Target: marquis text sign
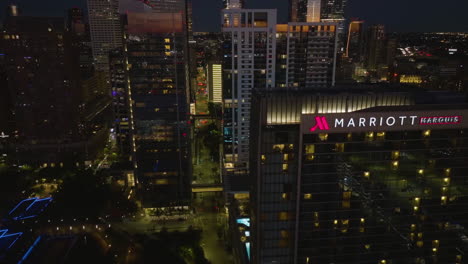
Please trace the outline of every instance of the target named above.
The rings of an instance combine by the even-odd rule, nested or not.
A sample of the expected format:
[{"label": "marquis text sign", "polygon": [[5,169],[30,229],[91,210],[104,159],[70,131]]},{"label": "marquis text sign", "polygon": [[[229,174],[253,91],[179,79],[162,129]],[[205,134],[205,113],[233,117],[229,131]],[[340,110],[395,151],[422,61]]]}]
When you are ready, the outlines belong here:
[{"label": "marquis text sign", "polygon": [[302,115],[302,121],[303,133],[330,133],[370,131],[388,131],[411,130],[441,129],[460,128],[468,128],[468,110],[442,110],[440,111],[425,111],[403,112],[359,112],[336,114],[312,114]]}]

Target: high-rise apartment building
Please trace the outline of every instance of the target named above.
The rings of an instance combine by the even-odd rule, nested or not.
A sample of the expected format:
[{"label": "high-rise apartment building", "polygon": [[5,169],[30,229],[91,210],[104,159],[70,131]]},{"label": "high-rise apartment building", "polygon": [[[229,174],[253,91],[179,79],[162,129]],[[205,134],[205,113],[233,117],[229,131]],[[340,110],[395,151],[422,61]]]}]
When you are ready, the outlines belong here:
[{"label": "high-rise apartment building", "polygon": [[95,65],[96,70],[108,73],[109,71],[109,52],[117,48],[121,48],[123,39],[121,22],[118,10],[119,6],[119,0],[88,0],[87,2],[91,41]]},{"label": "high-rise apartment building", "polygon": [[[223,9],[222,14],[222,29],[224,36],[223,90],[224,94],[224,140],[225,168],[228,173],[237,173],[241,171],[245,174],[248,167],[251,95],[253,88],[262,89],[275,86],[276,25],[276,10],[250,9]],[[229,178],[226,183],[229,185]]]},{"label": "high-rise apartment building", "polygon": [[334,86],[335,81],[336,56],[337,52],[337,24],[333,23],[291,23],[284,25],[277,25],[276,84],[277,87],[302,87],[313,88]]},{"label": "high-rise apartment building", "polygon": [[[333,23],[293,22],[286,24],[276,25],[275,13],[271,11],[242,9],[225,9],[223,13],[224,55],[223,74],[224,110],[224,135],[225,173],[230,174],[247,175],[249,156],[250,97],[253,88],[258,89],[267,89],[273,87],[302,87],[313,88],[334,86],[335,76],[337,45],[337,24]],[[227,177],[227,182],[237,176]]]},{"label": "high-rise apartment building", "polygon": [[259,94],[253,98],[251,144],[251,171],[255,184],[252,200],[252,263],[296,263],[305,264],[318,263],[355,264],[386,263],[461,263],[465,260],[461,249],[467,246],[462,226],[468,225],[468,216],[466,212],[468,158],[466,133],[468,108],[460,94],[443,94],[415,91],[405,87],[347,87],[298,93],[283,91]]}]

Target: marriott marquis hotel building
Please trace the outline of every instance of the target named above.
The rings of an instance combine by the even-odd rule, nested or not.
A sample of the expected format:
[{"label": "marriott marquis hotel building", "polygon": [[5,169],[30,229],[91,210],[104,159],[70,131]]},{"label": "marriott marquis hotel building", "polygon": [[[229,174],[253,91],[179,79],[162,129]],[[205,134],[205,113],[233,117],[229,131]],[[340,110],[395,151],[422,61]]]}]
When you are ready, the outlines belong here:
[{"label": "marriott marquis hotel building", "polygon": [[299,263],[304,264],[327,263],[385,264],[394,263],[465,263],[468,246],[465,227],[468,227],[468,109],[463,95],[446,93],[381,91],[372,89],[346,93],[314,91],[307,95],[275,91],[254,96],[251,129],[251,173],[254,180],[252,193],[253,263]]}]

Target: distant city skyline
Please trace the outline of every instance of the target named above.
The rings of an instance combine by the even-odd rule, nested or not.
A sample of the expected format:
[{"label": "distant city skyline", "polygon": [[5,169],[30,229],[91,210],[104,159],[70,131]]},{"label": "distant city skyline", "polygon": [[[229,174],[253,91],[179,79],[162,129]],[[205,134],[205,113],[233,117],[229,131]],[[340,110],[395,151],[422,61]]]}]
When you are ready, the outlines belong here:
[{"label": "distant city skyline", "polygon": [[[442,4],[437,0],[415,1],[396,0],[392,1],[358,0],[348,0],[347,15],[348,18],[358,18],[365,21],[367,25],[374,24],[385,24],[389,31],[402,32],[468,32],[468,20],[465,15],[465,10],[468,10],[468,1],[447,0]],[[67,8],[75,7],[86,8],[86,0],[49,0],[39,1],[35,0],[7,1],[0,2],[0,18],[4,18],[7,4],[13,2],[18,3],[22,9],[24,15],[45,16],[65,16]],[[193,0],[194,31],[220,31],[220,10],[222,7],[222,0]],[[288,0],[247,0],[246,3],[247,8],[278,8],[278,22],[281,23],[287,22],[287,12]]]}]

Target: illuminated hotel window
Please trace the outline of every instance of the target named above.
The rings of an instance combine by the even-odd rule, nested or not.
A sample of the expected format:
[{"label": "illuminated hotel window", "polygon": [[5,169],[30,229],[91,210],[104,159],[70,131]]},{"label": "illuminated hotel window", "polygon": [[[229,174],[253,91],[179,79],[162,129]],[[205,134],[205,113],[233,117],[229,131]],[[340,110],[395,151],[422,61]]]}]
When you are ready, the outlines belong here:
[{"label": "illuminated hotel window", "polygon": [[423,241],[417,241],[416,245],[420,248],[423,247],[424,243]]},{"label": "illuminated hotel window", "polygon": [[276,144],[274,145],[273,146],[273,150],[281,152],[284,150],[285,146],[284,144]]},{"label": "illuminated hotel window", "polygon": [[352,140],[352,134],[350,133],[347,134],[347,139],[348,141]]},{"label": "illuminated hotel window", "polygon": [[157,179],[155,182],[156,185],[165,185],[169,184],[169,183],[168,179]]},{"label": "illuminated hotel window", "polygon": [[310,193],[306,193],[303,195],[304,199],[308,200],[312,198],[312,194]]},{"label": "illuminated hotel window", "polygon": [[168,50],[171,48],[170,45],[165,45],[165,49]]},{"label": "illuminated hotel window", "polygon": [[395,160],[399,158],[400,154],[400,152],[398,151],[393,151],[392,154],[392,159]]},{"label": "illuminated hotel window", "polygon": [[423,132],[423,136],[425,137],[429,137],[431,134],[431,130],[426,130],[424,131]]},{"label": "illuminated hotel window", "polygon": [[411,224],[410,227],[411,227],[411,231],[416,231],[416,225],[415,224]]},{"label": "illuminated hotel window", "polygon": [[448,188],[447,187],[443,187],[441,188],[442,194],[446,194],[448,190]]},{"label": "illuminated hotel window", "polygon": [[364,246],[366,250],[369,250],[371,247],[371,245],[369,244],[365,244]]},{"label": "illuminated hotel window", "polygon": [[170,39],[168,38],[166,38],[164,39],[165,43],[170,43]]},{"label": "illuminated hotel window", "polygon": [[343,219],[345,220],[341,220],[341,231],[342,233],[346,233],[348,231],[349,221],[348,219]]},{"label": "illuminated hotel window", "polygon": [[286,230],[281,230],[280,233],[280,237],[283,238],[289,238],[289,232]]},{"label": "illuminated hotel window", "polygon": [[282,168],[283,172],[287,172],[288,170],[288,165],[289,164],[286,163],[282,164]]},{"label": "illuminated hotel window", "polygon": [[326,141],[328,138],[328,134],[326,134],[320,133],[322,134],[318,134],[319,139],[322,141]]},{"label": "illuminated hotel window", "polygon": [[336,152],[344,152],[344,147],[345,147],[344,143],[337,143],[336,142],[335,147]]},{"label": "illuminated hotel window", "polygon": [[441,205],[446,205],[447,203],[447,196],[441,196]]},{"label": "illuminated hotel window", "polygon": [[280,212],[278,215],[278,220],[282,221],[286,221],[290,219],[290,214],[287,212]]},{"label": "illuminated hotel window", "polygon": [[385,139],[385,132],[377,132],[377,138],[378,140],[382,140]]},{"label": "illuminated hotel window", "polygon": [[369,179],[370,175],[370,172],[369,171],[365,171],[364,173],[363,171],[363,176],[368,179]]},{"label": "illuminated hotel window", "polygon": [[171,56],[171,52],[165,52],[165,56]]},{"label": "illuminated hotel window", "polygon": [[399,162],[397,161],[393,161],[392,163],[392,167],[395,169],[397,169],[399,164]]},{"label": "illuminated hotel window", "polygon": [[315,145],[311,144],[310,145],[306,145],[305,148],[305,153],[307,154],[311,154],[315,153]]},{"label": "illuminated hotel window", "polygon": [[261,161],[262,163],[266,161],[266,156],[265,155],[261,155]]},{"label": "illuminated hotel window", "polygon": [[424,170],[422,169],[418,169],[418,171],[417,171],[419,175],[423,175],[424,174]]},{"label": "illuminated hotel window", "polygon": [[419,206],[420,204],[420,198],[419,197],[415,197],[414,200],[414,205]]},{"label": "illuminated hotel window", "polygon": [[443,184],[444,186],[448,186],[450,183],[450,178],[444,178],[443,180]]},{"label": "illuminated hotel window", "polygon": [[366,132],[366,136],[365,137],[367,141],[372,141],[374,138],[374,132]]},{"label": "illuminated hotel window", "polygon": [[156,108],[155,107],[154,112],[159,112],[160,110],[160,108]]},{"label": "illuminated hotel window", "polygon": [[282,193],[281,197],[282,197],[283,200],[290,200],[290,193]]},{"label": "illuminated hotel window", "polygon": [[447,168],[444,170],[445,176],[449,177],[447,176],[450,176],[451,168]]},{"label": "illuminated hotel window", "polygon": [[286,162],[289,160],[289,155],[288,154],[284,154],[283,157],[283,161]]},{"label": "illuminated hotel window", "polygon": [[318,221],[319,219],[319,212],[314,212],[314,220]]}]

